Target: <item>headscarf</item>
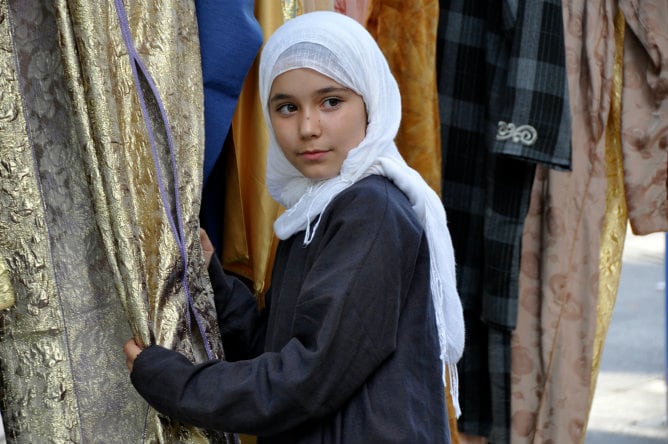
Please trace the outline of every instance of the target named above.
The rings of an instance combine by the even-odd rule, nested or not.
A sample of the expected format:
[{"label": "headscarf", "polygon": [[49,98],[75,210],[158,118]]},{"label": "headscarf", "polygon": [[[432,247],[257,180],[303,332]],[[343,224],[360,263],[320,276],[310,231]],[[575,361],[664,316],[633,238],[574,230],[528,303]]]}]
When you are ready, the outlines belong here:
[{"label": "headscarf", "polygon": [[[409,167],[400,154],[394,142],[401,120],[401,100],[398,85],[383,54],[373,38],[358,22],[342,14],[328,11],[319,11],[301,15],[286,22],[268,40],[262,53],[259,72],[259,91],[265,119],[269,130],[269,142],[267,162],[267,184],[270,195],[287,210],[274,222],[275,233],[281,239],[286,239],[298,232],[305,230],[304,244],[308,244],[313,238],[321,215],[331,200],[339,193],[365,177],[374,174],[385,176],[406,194],[418,218],[425,230],[430,252],[430,283],[437,324],[442,363],[449,364],[450,386],[454,404],[458,415],[456,364],[464,350],[464,325],[462,307],[456,288],[454,253],[443,206],[439,197],[415,170]],[[330,78],[360,95],[366,106],[368,122],[365,136],[358,146],[350,150],[342,165],[340,174],[330,179],[314,180],[304,177],[286,158],[277,142],[270,120],[268,103],[270,90],[274,79],[282,73],[299,68],[309,68]]]}]

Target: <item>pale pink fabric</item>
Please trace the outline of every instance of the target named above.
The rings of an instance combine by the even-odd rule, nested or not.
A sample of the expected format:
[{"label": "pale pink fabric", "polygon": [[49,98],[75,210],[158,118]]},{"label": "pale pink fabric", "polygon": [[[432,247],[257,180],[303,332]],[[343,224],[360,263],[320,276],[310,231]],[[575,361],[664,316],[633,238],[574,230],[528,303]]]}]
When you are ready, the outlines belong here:
[{"label": "pale pink fabric", "polygon": [[512,340],[512,418],[511,443],[582,443],[592,398],[592,376],[597,374],[594,361],[600,279],[601,237],[606,210],[606,133],[610,108],[615,48],[614,19],[620,5],[629,23],[625,34],[624,85],[622,99],[622,150],[627,203],[633,228],[637,234],[668,230],[666,210],[667,124],[666,96],[668,92],[665,25],[668,21],[666,0],[563,0],[567,63],[573,130],[573,171],[564,173],[538,167],[522,241],[518,324]]},{"label": "pale pink fabric", "polygon": [[589,410],[591,379],[596,328],[600,239],[606,206],[606,186],[605,133],[610,105],[610,95],[615,49],[613,21],[616,10],[613,0],[565,0],[563,4],[566,51],[573,136],[572,172],[562,172],[538,167],[522,241],[518,323],[512,339],[511,406],[512,414],[511,443],[581,443]]},{"label": "pale pink fabric", "polygon": [[624,14],[627,24],[624,52],[624,85],[622,99],[622,139],[624,155],[625,185],[631,226],[635,234],[645,234],[668,230],[668,208],[667,203],[668,177],[667,173],[668,161],[668,2],[664,0],[621,0],[619,4]]},{"label": "pale pink fabric", "polygon": [[363,25],[365,26],[370,12],[370,2],[373,0],[334,0],[334,10],[345,14],[353,18]]}]

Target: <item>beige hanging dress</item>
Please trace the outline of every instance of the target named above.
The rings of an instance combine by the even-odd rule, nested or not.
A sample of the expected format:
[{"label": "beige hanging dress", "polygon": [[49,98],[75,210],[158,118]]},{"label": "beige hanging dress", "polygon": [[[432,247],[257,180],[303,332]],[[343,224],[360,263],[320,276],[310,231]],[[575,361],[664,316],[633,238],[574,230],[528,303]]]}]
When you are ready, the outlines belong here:
[{"label": "beige hanging dress", "polygon": [[[663,1],[631,2],[569,0],[564,3],[565,38],[573,128],[573,171],[561,172],[538,169],[523,233],[518,322],[512,345],[512,443],[583,443],[603,346],[615,301],[621,266],[621,258],[628,217],[635,232],[641,234],[668,230],[666,207],[667,128],[665,93],[660,101],[649,100],[650,80],[657,71],[666,76],[665,54],[660,51],[639,52],[638,40],[625,25],[625,14],[631,26],[639,24],[630,14],[643,8],[653,19],[642,23],[657,26],[668,19]],[[665,51],[668,46],[664,35],[654,41]],[[664,125],[656,125],[662,117]]]}]

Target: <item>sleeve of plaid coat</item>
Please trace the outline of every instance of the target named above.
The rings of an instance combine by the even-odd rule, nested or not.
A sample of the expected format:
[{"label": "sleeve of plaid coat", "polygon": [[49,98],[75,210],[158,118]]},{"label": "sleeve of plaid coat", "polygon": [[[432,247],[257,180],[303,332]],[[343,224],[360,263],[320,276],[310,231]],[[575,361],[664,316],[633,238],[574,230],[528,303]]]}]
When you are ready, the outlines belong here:
[{"label": "sleeve of plaid coat", "polygon": [[491,115],[489,132],[494,138],[491,146],[494,153],[511,155],[535,162],[543,163],[552,168],[570,170],[570,142],[571,130],[567,80],[565,62],[564,35],[561,1],[556,0],[505,2],[502,11],[501,38],[507,40],[502,46],[511,50],[509,54],[504,51],[497,52],[497,61],[488,60],[504,71],[506,75],[494,76],[491,91],[499,97],[490,97]]}]

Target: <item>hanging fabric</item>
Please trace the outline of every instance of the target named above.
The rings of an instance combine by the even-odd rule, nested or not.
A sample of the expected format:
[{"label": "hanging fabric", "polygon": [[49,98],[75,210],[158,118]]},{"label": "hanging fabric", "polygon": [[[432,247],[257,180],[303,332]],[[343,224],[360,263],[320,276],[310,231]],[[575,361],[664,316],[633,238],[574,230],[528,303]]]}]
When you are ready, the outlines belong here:
[{"label": "hanging fabric", "polygon": [[0,310],[5,310],[3,309],[9,308],[14,305],[15,299],[13,287],[11,282],[11,278],[8,270],[2,257],[0,257]]},{"label": "hanging fabric", "polygon": [[602,352],[616,297],[628,216],[633,230],[644,234],[668,230],[666,187],[667,152],[661,145],[668,133],[665,125],[656,125],[668,108],[658,80],[668,71],[663,52],[668,45],[665,37],[650,43],[646,37],[668,20],[668,11],[664,1],[570,0],[563,5],[573,129],[573,171],[565,173],[539,168],[523,235],[518,325],[513,337],[512,443],[557,442],[580,443],[584,440]]},{"label": "hanging fabric", "polygon": [[225,189],[228,178],[225,171],[228,152],[234,149],[231,131],[232,120],[246,76],[257,54],[262,42],[262,35],[260,26],[254,15],[253,0],[222,2],[214,0],[196,0],[195,4],[197,16],[197,28],[199,37],[204,91],[204,121],[205,137],[204,172],[200,221],[201,225],[206,231],[217,252],[222,252],[226,217],[224,210]]},{"label": "hanging fabric", "polygon": [[621,132],[622,138],[625,190],[629,213],[629,221],[634,233],[640,235],[668,231],[668,128],[666,124],[668,120],[668,36],[663,30],[664,23],[668,22],[668,2],[657,0],[619,0],[619,6],[625,17],[628,29],[624,39],[624,51],[623,76]]},{"label": "hanging fabric", "polygon": [[[170,0],[127,4],[128,28],[132,30],[135,47],[155,83],[155,89],[163,102],[165,119],[146,76],[140,80],[147,105],[142,113],[114,2],[92,6],[84,1],[1,0],[0,5],[0,63],[2,67],[0,105],[0,254],[6,264],[15,297],[14,306],[0,313],[0,355],[2,359],[2,386],[0,404],[10,442],[93,442],[104,436],[106,442],[232,442],[233,437],[178,424],[153,412],[131,386],[122,352],[123,343],[131,336],[177,349],[193,360],[206,358],[207,350],[201,337],[209,338],[211,356],[223,358],[210,285],[203,266],[198,229],[199,195],[202,183],[203,123],[202,82],[194,5]],[[186,284],[191,295],[193,312],[199,313],[203,335],[188,327]],[[152,123],[158,165],[154,164],[144,116]],[[171,123],[173,162],[169,148],[166,121]],[[180,213],[180,223],[171,224],[168,215]],[[165,199],[161,198],[158,175],[162,177]]]},{"label": "hanging fabric", "polygon": [[372,7],[374,0],[334,0],[334,10],[353,18],[363,25],[366,26]]},{"label": "hanging fabric", "polygon": [[458,267],[457,283],[465,311],[467,338],[464,356],[459,364],[462,415],[458,422],[460,433],[485,437],[496,443],[508,442],[510,433],[510,338],[516,322],[521,235],[536,164],[558,169],[570,169],[570,126],[560,1],[524,1],[514,2],[441,0],[437,60],[443,158],[443,200],[449,219]]},{"label": "hanging fabric", "polygon": [[399,85],[402,96],[402,120],[400,129],[395,141],[400,152],[408,164],[417,171],[439,196],[441,192],[441,149],[436,71],[436,38],[439,6],[437,0],[424,0],[407,2],[399,0],[369,0],[366,27],[376,40],[384,54]]}]

